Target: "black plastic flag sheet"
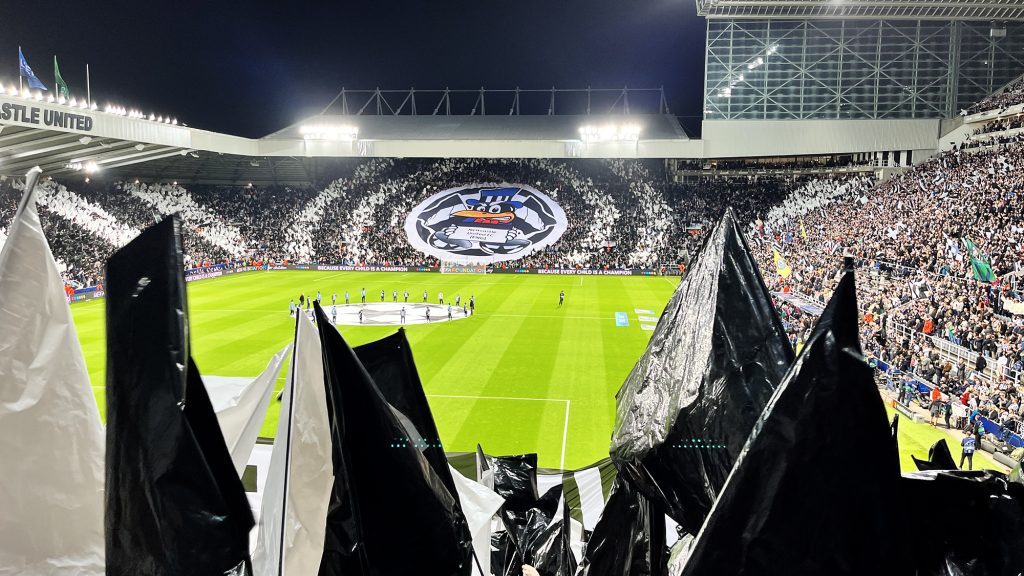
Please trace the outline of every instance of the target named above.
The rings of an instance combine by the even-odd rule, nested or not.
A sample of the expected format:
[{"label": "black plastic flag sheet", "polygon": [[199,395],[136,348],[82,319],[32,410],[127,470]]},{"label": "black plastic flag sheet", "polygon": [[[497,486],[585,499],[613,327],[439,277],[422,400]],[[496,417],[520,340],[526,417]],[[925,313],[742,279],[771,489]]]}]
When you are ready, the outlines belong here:
[{"label": "black plastic flag sheet", "polygon": [[302,576],[319,574],[323,553],[329,502],[333,485],[332,445],[320,341],[317,329],[305,314],[298,314],[296,320],[292,354],[281,401],[280,414],[262,499],[256,548],[253,554],[253,564],[255,576]]},{"label": "black plastic flag sheet", "polygon": [[853,271],[846,271],[801,352],[756,425],[704,526],[698,534],[683,570],[684,576],[725,575],[873,575],[902,574],[896,554],[902,542],[890,519],[900,476],[899,463],[884,405],[874,383],[872,370],[862,356],[858,338],[858,318]]},{"label": "black plastic flag sheet", "polygon": [[0,573],[9,576],[93,576],[104,573],[103,498],[104,431],[58,270],[41,226],[35,203],[35,185],[40,173],[37,167],[26,178],[25,191],[0,254]]},{"label": "black plastic flag sheet", "polygon": [[928,456],[927,460],[920,459],[914,456],[912,458],[919,471],[944,470],[956,470],[958,467],[950,451],[947,443],[945,439],[940,439],[929,448]]},{"label": "black plastic flag sheet", "polygon": [[355,353],[386,401],[398,411],[405,427],[410,429],[410,440],[417,446],[450,493],[456,495],[456,488],[440,438],[416,368],[411,349],[404,330],[400,328],[395,334],[355,348]]},{"label": "black plastic flag sheet", "polygon": [[907,572],[919,576],[1018,576],[1024,569],[1024,485],[1009,480],[1002,473],[991,471],[943,471],[934,470],[904,474],[898,501],[913,513],[904,516],[910,524],[898,533],[902,550],[911,556],[913,571]]},{"label": "black plastic flag sheet", "polygon": [[201,377],[189,354],[188,319],[178,221],[170,217],[146,230],[108,260],[106,282],[107,341],[106,528],[106,573],[110,576],[126,576],[211,574],[250,575],[249,532],[255,523],[240,479],[236,472]]},{"label": "black plastic flag sheet", "polygon": [[544,527],[531,534],[528,545],[529,555],[527,561],[543,576],[572,576],[576,574],[577,562],[571,547],[572,538],[571,529],[571,518],[567,502],[563,493],[560,498],[556,513],[547,523]]},{"label": "black plastic flag sheet", "polygon": [[[330,323],[320,306],[316,304],[316,314],[323,350],[323,366],[328,394],[328,405],[334,437],[334,472],[337,476],[332,497],[332,509],[328,517],[328,542],[341,532],[340,541],[354,545],[354,549],[337,551],[324,548],[324,562],[340,560],[342,568],[321,566],[320,574],[349,574],[343,569],[351,565],[346,556],[355,556],[364,575],[420,574],[441,576],[470,574],[473,567],[472,537],[457,500],[430,466],[416,438],[411,438],[400,413],[387,402],[354,352]],[[347,497],[352,506],[343,504]]]},{"label": "black plastic flag sheet", "polygon": [[648,500],[620,476],[616,480],[600,518],[586,545],[580,571],[578,576],[660,576],[664,574],[668,559],[665,557],[666,525],[663,514],[652,509]]},{"label": "black plastic flag sheet", "polygon": [[644,353],[617,394],[617,412],[610,454],[621,474],[690,533],[696,533],[705,518],[759,415],[794,358],[790,343],[731,209],[715,227],[667,306]]}]

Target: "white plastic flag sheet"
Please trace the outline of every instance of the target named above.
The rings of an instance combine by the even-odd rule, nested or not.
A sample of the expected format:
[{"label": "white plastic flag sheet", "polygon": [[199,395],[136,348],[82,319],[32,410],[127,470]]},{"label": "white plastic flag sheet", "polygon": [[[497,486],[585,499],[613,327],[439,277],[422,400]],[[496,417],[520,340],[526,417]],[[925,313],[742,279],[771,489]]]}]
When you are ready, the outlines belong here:
[{"label": "white plastic flag sheet", "polygon": [[36,167],[28,174],[26,191],[9,230],[9,237],[0,254],[0,574],[7,576],[87,576],[104,574],[104,433],[59,273],[44,235],[32,194],[40,172]]},{"label": "white plastic flag sheet", "polygon": [[474,551],[484,574],[490,575],[491,535],[491,520],[504,503],[504,499],[490,489],[477,482],[468,479],[455,469],[449,465],[461,505],[472,535]]},{"label": "white plastic flag sheet", "polygon": [[299,315],[291,367],[282,399],[281,413],[261,508],[257,546],[253,555],[254,576],[304,576],[317,574],[324,548],[328,505],[333,483],[333,463],[320,340],[316,329],[306,315]]},{"label": "white plastic flag sheet", "polygon": [[238,377],[204,376],[203,379],[219,424],[237,472],[241,476],[255,444],[269,405],[274,386],[290,347],[286,347],[273,356],[264,372],[255,379]]},{"label": "white plastic flag sheet", "polygon": [[602,486],[601,470],[596,465],[573,472],[573,476],[579,491],[580,508],[583,520],[583,525],[586,530],[593,531],[597,524],[605,507],[606,501]]}]

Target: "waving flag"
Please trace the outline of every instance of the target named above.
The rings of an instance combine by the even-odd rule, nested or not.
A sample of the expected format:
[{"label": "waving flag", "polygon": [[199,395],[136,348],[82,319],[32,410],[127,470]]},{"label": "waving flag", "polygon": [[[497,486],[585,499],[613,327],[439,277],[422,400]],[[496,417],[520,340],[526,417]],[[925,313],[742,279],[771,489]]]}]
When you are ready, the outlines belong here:
[{"label": "waving flag", "polygon": [[62,97],[68,99],[70,95],[68,87],[66,83],[63,79],[60,73],[56,57],[54,55],[54,71],[55,87],[58,97]]},{"label": "waving flag", "polygon": [[30,88],[34,88],[47,91],[48,89],[36,76],[28,64],[20,47],[19,48],[19,72],[22,77],[25,77]]},{"label": "waving flag", "polygon": [[9,237],[0,252],[0,423],[0,460],[3,478],[0,493],[0,573],[9,576],[102,576],[104,572],[103,491],[104,442],[103,429],[60,275],[39,220],[33,191],[41,171],[35,167],[27,176],[24,196],[11,224]]},{"label": "waving flag", "polygon": [[972,257],[971,260],[973,276],[976,280],[986,282],[994,282],[996,277],[989,263],[981,259]]},{"label": "waving flag", "polygon": [[776,269],[780,277],[785,278],[789,277],[793,271],[784,258],[777,249],[773,248],[773,256]]}]

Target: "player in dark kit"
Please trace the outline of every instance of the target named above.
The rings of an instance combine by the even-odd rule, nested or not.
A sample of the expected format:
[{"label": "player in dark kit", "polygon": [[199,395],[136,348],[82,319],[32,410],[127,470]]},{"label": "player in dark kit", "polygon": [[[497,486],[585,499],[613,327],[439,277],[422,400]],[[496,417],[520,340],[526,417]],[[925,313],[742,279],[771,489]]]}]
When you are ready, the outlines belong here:
[{"label": "player in dark kit", "polygon": [[564,290],[562,290],[561,292],[560,290],[559,301],[558,306],[560,307],[563,305],[565,294]]}]

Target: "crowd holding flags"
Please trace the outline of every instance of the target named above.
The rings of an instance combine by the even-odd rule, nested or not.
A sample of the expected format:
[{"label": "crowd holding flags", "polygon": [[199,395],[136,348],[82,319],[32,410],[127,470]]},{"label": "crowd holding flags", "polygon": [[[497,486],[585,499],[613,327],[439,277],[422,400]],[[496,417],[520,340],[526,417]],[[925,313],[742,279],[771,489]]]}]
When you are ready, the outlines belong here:
[{"label": "crowd holding flags", "polygon": [[[606,484],[603,471],[592,487],[605,502],[587,540],[573,512],[584,512],[582,470],[559,474],[541,493],[536,454],[494,457],[479,452],[476,483],[447,466],[404,333],[353,351],[317,305],[316,325],[305,315],[296,316],[291,362],[263,497],[257,548],[250,558],[250,531],[255,521],[237,467],[268,388],[286,350],[223,419],[191,355],[179,225],[174,217],[154,225],[112,256],[107,265],[107,447],[63,289],[34,207],[35,168],[0,256],[0,444],[4,475],[0,498],[0,571],[6,576],[189,576],[388,576],[394,574],[519,576],[531,565],[543,576],[668,576],[689,575],[1017,574],[1024,563],[1024,487],[1018,474],[939,470],[900,474],[896,440],[860,344],[852,258],[803,350],[794,357],[760,273],[731,211],[723,219],[676,290],[649,346],[619,392]],[[681,536],[666,559],[666,513],[677,521]],[[894,514],[894,499],[913,512]],[[971,527],[951,538],[949,526]],[[776,249],[776,268],[789,269]],[[958,502],[954,508],[933,506],[935,502]]]}]

